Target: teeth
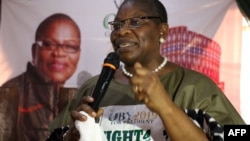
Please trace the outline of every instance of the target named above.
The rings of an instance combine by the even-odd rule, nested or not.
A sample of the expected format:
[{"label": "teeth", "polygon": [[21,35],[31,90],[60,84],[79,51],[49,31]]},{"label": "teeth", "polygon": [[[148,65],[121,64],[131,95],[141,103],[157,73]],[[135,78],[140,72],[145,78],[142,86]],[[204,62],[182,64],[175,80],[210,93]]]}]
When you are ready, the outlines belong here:
[{"label": "teeth", "polygon": [[132,43],[123,43],[119,45],[119,47],[124,48],[125,47],[132,46],[134,44]]}]

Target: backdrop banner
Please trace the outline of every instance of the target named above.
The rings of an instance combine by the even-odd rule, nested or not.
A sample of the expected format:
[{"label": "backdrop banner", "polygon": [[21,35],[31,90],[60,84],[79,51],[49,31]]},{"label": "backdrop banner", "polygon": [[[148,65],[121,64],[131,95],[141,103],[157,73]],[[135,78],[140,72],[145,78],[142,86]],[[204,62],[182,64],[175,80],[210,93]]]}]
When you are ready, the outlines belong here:
[{"label": "backdrop banner", "polygon": [[[224,92],[239,112],[241,113],[240,100],[241,37],[242,17],[234,0],[194,0],[190,1],[184,0],[161,0],[166,7],[168,14],[168,19],[170,28],[168,37],[162,46],[161,51],[162,55],[167,56],[169,60],[177,63],[185,67],[193,69],[203,73],[212,78],[215,82]],[[110,31],[108,26],[108,22],[113,20],[118,7],[123,0],[76,0],[72,1],[66,0],[45,0],[41,1],[33,0],[2,0],[2,8],[0,38],[0,85],[25,71],[27,62],[32,60],[31,51],[31,47],[34,42],[35,32],[38,25],[45,18],[54,13],[64,13],[70,16],[76,21],[80,28],[82,36],[81,41],[81,55],[77,70],[71,78],[67,81],[65,86],[70,87],[77,87],[91,76],[98,74],[101,70],[103,61],[109,52],[113,50],[109,39]]]}]

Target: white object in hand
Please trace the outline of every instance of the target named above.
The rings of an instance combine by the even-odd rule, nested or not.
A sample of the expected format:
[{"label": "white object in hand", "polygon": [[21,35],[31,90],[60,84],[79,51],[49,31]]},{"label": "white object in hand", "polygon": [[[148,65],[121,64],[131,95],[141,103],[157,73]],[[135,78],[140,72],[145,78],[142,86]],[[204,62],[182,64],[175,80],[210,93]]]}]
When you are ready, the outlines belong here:
[{"label": "white object in hand", "polygon": [[86,116],[87,116],[87,120],[83,122],[83,121],[76,120],[75,122],[75,126],[77,130],[78,130],[80,134],[80,138],[79,141],[107,141],[106,137],[103,131],[98,123],[96,123],[94,118],[89,116],[88,114],[83,111],[80,111],[80,113]]}]

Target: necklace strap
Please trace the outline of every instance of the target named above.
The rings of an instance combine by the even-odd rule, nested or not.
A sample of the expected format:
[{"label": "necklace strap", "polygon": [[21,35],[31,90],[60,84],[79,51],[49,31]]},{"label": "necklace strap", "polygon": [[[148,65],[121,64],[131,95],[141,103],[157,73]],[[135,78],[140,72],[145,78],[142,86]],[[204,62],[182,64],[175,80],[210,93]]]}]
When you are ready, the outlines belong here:
[{"label": "necklace strap", "polygon": [[[166,65],[168,60],[167,57],[164,57],[164,59],[162,63],[156,68],[151,72],[155,73],[158,72],[160,70]],[[125,69],[125,65],[122,65],[122,70],[125,75],[129,77],[133,77],[133,74],[129,72]]]}]

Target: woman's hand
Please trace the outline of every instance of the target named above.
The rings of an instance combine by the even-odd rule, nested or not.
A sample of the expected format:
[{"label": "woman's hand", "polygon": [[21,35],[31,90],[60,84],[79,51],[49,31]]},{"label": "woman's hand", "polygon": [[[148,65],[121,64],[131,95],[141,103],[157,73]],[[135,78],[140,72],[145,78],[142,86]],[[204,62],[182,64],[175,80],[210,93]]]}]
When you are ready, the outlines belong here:
[{"label": "woman's hand", "polygon": [[130,82],[132,86],[132,90],[135,94],[136,99],[140,101],[145,103],[149,109],[159,114],[160,111],[162,111],[162,107],[167,107],[170,105],[168,104],[173,104],[167,93],[164,88],[157,74],[152,72],[152,71],[142,67],[142,66],[140,63],[136,62],[134,66],[134,72],[133,76],[130,80]]},{"label": "woman's hand", "polygon": [[83,111],[88,114],[92,117],[98,119],[103,113],[103,109],[99,108],[97,112],[96,112],[87,104],[90,103],[91,103],[95,100],[90,96],[84,96],[82,102],[82,103],[77,109],[72,111],[71,113],[71,117],[73,121],[73,122],[70,127],[69,131],[66,133],[63,139],[63,141],[78,141],[80,139],[80,135],[78,130],[75,128],[75,124],[74,124],[76,120],[78,120],[84,122],[87,120],[87,116],[84,115],[79,112],[82,111]]},{"label": "woman's hand", "polygon": [[93,97],[89,96],[84,96],[82,102],[82,104],[75,110],[71,112],[71,116],[74,121],[76,120],[85,121],[87,120],[87,117],[79,113],[81,111],[83,111],[88,114],[92,117],[94,118],[98,118],[102,115],[103,111],[104,110],[100,108],[100,110],[99,108],[97,112],[95,112],[88,104],[88,103],[92,103],[94,101]]},{"label": "woman's hand", "polygon": [[167,92],[164,88],[157,74],[145,68],[143,68],[141,64],[137,62],[134,66],[134,72],[133,76],[130,80],[130,82],[132,86],[132,90],[135,94],[136,99],[145,103],[148,108],[159,115],[166,130],[171,140],[184,140],[182,139],[195,141],[196,140],[202,141],[203,140],[207,140],[206,136],[203,131],[194,124],[184,112],[184,111],[174,104],[172,100],[169,97]]}]

